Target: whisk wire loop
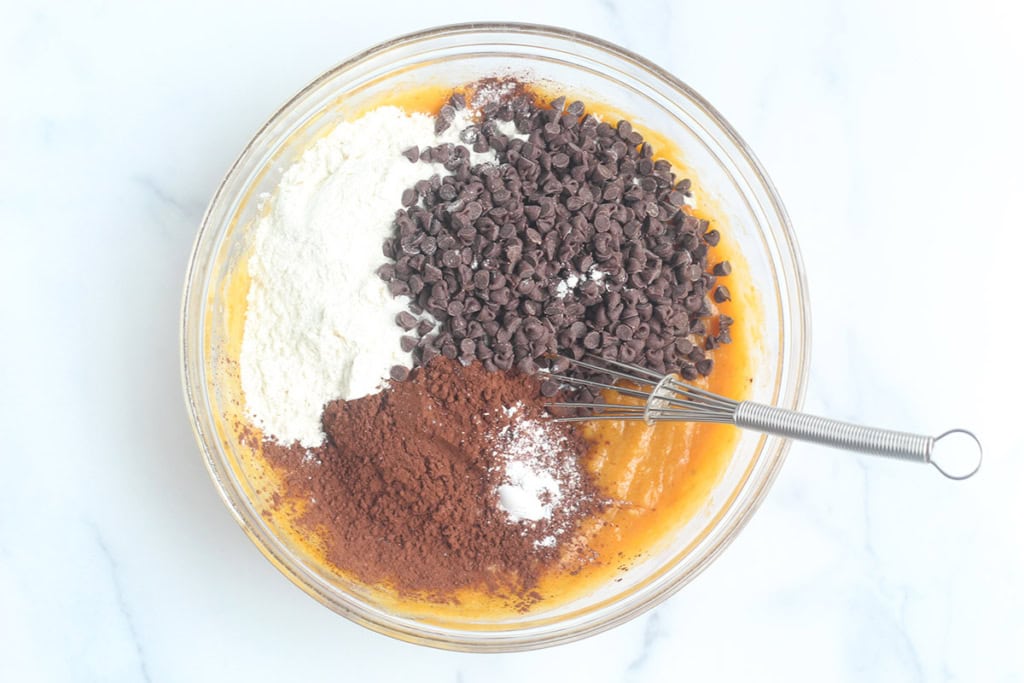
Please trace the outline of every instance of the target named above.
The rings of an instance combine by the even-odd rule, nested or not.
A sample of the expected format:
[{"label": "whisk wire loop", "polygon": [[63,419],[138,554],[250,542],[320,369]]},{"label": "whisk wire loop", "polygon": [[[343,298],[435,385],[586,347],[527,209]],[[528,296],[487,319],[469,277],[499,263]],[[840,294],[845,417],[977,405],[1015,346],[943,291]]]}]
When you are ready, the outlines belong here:
[{"label": "whisk wire loop", "polygon": [[[548,407],[559,409],[584,409],[586,414],[555,416],[556,421],[575,422],[610,420],[642,420],[648,424],[664,421],[680,421],[731,424],[765,433],[847,450],[933,465],[942,475],[955,480],[966,479],[979,470],[982,457],[982,448],[976,436],[967,430],[955,429],[936,437],[865,426],[807,414],[750,401],[737,401],[685,382],[676,374],[661,375],[648,369],[620,361],[600,359],[599,363],[568,359],[574,365],[632,385],[626,386],[560,374],[546,373],[550,379],[572,386],[583,386],[615,392],[626,397],[642,400],[643,404],[586,402],[550,403]],[[960,453],[975,453],[975,465],[957,473],[932,459],[936,443],[946,436],[963,434]]]}]

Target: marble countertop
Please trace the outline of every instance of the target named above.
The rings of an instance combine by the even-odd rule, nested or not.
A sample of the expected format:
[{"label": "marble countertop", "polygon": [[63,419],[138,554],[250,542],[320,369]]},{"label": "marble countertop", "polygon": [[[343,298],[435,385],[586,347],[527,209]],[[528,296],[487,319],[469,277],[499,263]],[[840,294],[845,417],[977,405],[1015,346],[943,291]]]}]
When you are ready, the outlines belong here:
[{"label": "marble countertop", "polygon": [[[1024,681],[1024,495],[1024,440],[1015,413],[1024,379],[1020,339],[1024,129],[1022,9],[992,0],[744,3],[601,2],[427,3],[397,0],[351,8],[340,2],[142,3],[5,3],[0,13],[0,466],[0,681],[558,680],[603,681]],[[627,625],[574,645],[518,655],[464,655],[405,645],[351,624],[306,597],[264,560],[224,509],[202,465],[183,406],[178,365],[178,313],[185,266],[203,209],[238,150],[275,107],[318,73],[356,51],[410,29],[470,19],[509,19],[564,25],[620,43],[665,66],[706,96],[746,138],[776,182],[798,232],[810,284],[814,357],[806,408],[836,417],[934,433],[955,425],[971,426],[983,439],[988,457],[981,473],[968,483],[948,482],[929,469],[797,445],[758,514],[720,559],[675,598]]]}]

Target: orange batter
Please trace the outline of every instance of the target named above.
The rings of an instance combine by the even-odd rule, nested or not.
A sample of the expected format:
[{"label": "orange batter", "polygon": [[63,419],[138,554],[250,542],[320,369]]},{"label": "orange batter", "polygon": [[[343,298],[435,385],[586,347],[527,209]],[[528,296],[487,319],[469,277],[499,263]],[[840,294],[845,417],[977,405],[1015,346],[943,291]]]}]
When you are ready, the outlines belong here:
[{"label": "orange batter", "polygon": [[[580,566],[575,560],[544,578],[537,589],[544,599],[532,609],[541,610],[566,602],[611,579],[630,564],[655,549],[701,508],[725,469],[739,436],[733,426],[663,423],[652,427],[640,422],[587,422],[583,432],[592,445],[587,464],[602,492],[617,503],[584,527],[587,545],[597,553],[597,560]],[[728,259],[735,266],[727,281],[734,298],[716,307],[737,321],[730,331],[734,341],[707,353],[716,362],[711,376],[696,383],[715,392],[741,400],[747,395],[761,314],[743,258],[730,238],[727,224],[701,190],[699,179],[689,172],[680,153],[662,135],[634,126],[655,149],[655,157],[671,160],[678,178],[692,177],[698,208],[690,213],[708,220],[723,233],[719,245],[709,251],[709,264]],[[236,414],[226,416],[230,424],[222,435],[242,456],[238,464],[245,481],[256,483],[250,492],[269,523],[292,541],[295,549],[320,565],[324,563],[318,541],[293,523],[303,506],[303,501],[280,501],[278,480],[258,455],[259,436],[245,426],[240,405]],[[498,618],[516,611],[515,601],[473,590],[462,591],[450,604],[422,601],[354,583],[335,568],[325,567],[326,571],[355,591],[408,615],[436,621]],[[241,342],[249,281],[244,260],[239,258],[223,294],[227,302],[226,357],[237,358]],[[410,112],[436,114],[452,92],[448,87],[425,87],[387,95],[364,109],[394,104]],[[600,103],[587,102],[588,110],[611,122],[630,117]],[[237,367],[223,366],[227,382],[237,388]],[[545,101],[565,92],[552,93],[530,87]]]}]

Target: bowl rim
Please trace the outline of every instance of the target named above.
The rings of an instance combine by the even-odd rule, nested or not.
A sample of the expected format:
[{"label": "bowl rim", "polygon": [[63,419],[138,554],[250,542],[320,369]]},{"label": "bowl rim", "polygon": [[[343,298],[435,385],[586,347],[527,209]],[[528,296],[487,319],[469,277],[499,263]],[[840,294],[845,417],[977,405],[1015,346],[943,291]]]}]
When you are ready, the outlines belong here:
[{"label": "bowl rim", "polygon": [[[210,222],[232,178],[275,123],[294,106],[340,72],[354,68],[396,48],[407,47],[426,40],[467,35],[518,34],[575,42],[611,55],[644,70],[674,88],[709,117],[752,170],[779,222],[774,233],[784,262],[788,260],[792,320],[786,334],[796,339],[789,380],[793,390],[789,408],[799,409],[805,398],[810,367],[811,335],[808,286],[803,261],[788,213],[764,166],[736,130],[709,101],[676,76],[641,55],[603,39],[571,29],[533,23],[511,22],[465,22],[437,26],[407,33],[369,47],[328,68],[280,105],[256,130],[223,175],[203,215],[189,256],[180,308],[179,347],[183,396],[191,425],[205,465],[219,496],[241,528],[266,558],[294,584],[332,610],[372,630],[405,641],[438,648],[480,652],[523,651],[567,643],[600,633],[633,619],[661,603],[692,581],[729,546],[760,506],[781,469],[792,442],[772,436],[759,448],[758,459],[775,448],[774,456],[753,494],[741,501],[738,496],[727,508],[734,520],[688,573],[650,592],[627,609],[563,629],[534,636],[526,629],[492,632],[465,631],[456,635],[427,634],[403,623],[381,624],[358,610],[340,609],[300,576],[247,522],[231,492],[230,475],[215,458],[203,429],[195,395],[206,390],[192,381],[189,364],[190,355],[203,352],[192,348],[188,332],[192,319],[188,311],[194,297],[206,297],[205,288],[192,289],[206,233],[218,227]],[[748,475],[741,488],[750,484]]]}]

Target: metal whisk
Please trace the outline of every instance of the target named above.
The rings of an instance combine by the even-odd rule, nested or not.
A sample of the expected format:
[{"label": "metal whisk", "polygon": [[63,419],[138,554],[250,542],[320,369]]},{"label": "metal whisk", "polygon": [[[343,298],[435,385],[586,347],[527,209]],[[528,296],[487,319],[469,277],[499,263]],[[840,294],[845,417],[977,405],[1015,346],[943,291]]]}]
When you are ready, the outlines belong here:
[{"label": "metal whisk", "polygon": [[[586,402],[548,403],[552,408],[582,408],[596,411],[590,415],[555,417],[556,421],[643,420],[650,425],[660,421],[680,421],[729,424],[770,434],[842,449],[933,465],[942,475],[955,480],[967,479],[980,469],[983,448],[976,436],[966,429],[951,429],[935,437],[864,426],[806,414],[750,401],[736,401],[688,384],[675,374],[662,375],[635,365],[602,359],[600,365],[569,358],[570,363],[632,384],[638,388],[549,373],[545,373],[550,378],[564,383],[614,391],[644,401],[637,405]],[[977,462],[971,471],[954,475],[934,460],[937,445],[944,441],[943,450],[949,449],[943,460],[969,448],[975,450]]]}]

